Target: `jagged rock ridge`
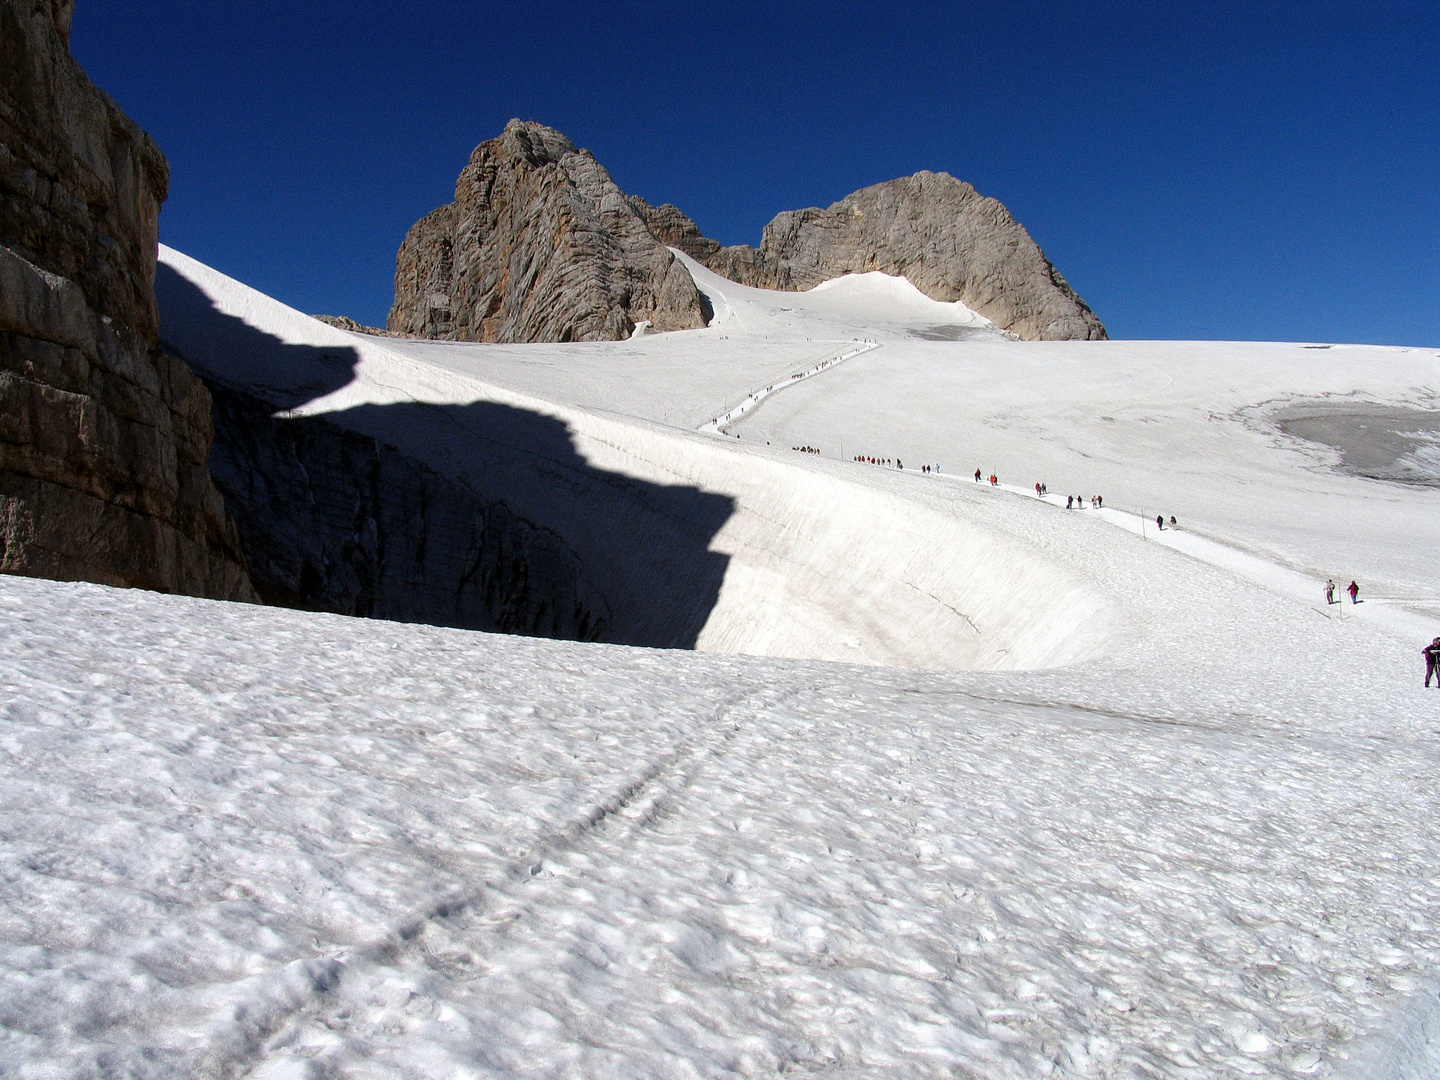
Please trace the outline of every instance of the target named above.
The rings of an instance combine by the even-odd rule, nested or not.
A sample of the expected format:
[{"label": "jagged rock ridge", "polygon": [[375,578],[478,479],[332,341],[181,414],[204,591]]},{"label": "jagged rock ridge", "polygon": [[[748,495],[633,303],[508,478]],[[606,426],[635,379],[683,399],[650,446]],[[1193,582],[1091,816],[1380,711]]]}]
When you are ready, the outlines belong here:
[{"label": "jagged rock ridge", "polygon": [[579,341],[624,339],[643,320],[657,330],[698,328],[708,321],[704,302],[682,262],[659,241],[600,164],[558,132],[538,124],[512,120],[500,136],[478,145],[456,183],[455,201],[429,214],[410,229],[397,256],[395,300],[386,322],[389,330],[403,334],[453,340],[496,341]]},{"label": "jagged rock ridge", "polygon": [[728,279],[761,288],[803,291],[833,277],[876,270],[906,278],[932,299],[961,302],[1024,339],[1103,339],[1104,326],[1005,207],[949,174],[926,171],[862,189],[825,209],[814,207],[780,214],[766,226],[760,247],[722,245],[703,236],[695,222],[672,204],[653,206],[640,197],[624,195],[594,158],[553,129],[512,119],[502,135],[478,146],[456,184],[456,199],[412,226],[398,254],[390,331],[413,336],[480,341],[557,341],[623,339],[644,319],[657,331],[697,327],[709,320],[705,301],[665,247],[677,248]]},{"label": "jagged rock ridge", "polygon": [[859,190],[826,209],[810,208],[780,214],[766,226],[759,249],[746,245],[726,247],[704,237],[694,222],[671,204],[654,207],[632,198],[654,236],[731,280],[761,288],[802,291],[840,275],[873,271],[902,276],[934,300],[963,303],[1019,337],[1031,340],[1105,338],[1104,326],[1002,204],[948,174],[924,171]]},{"label": "jagged rock ridge", "polygon": [[206,466],[212,433],[209,394],[182,361],[159,352],[154,293],[158,209],[168,185],[168,165],[157,147],[83,72],[68,51],[72,0],[0,0],[0,568],[3,572],[149,588],[217,598],[254,600],[237,536]]}]

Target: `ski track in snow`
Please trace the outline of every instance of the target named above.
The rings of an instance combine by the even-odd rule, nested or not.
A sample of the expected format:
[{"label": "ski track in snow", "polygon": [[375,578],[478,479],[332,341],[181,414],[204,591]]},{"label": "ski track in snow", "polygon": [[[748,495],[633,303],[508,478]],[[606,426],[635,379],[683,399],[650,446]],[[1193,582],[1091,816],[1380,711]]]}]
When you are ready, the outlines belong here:
[{"label": "ski track in snow", "polygon": [[879,343],[865,342],[858,345],[851,344],[829,352],[816,363],[779,381],[750,392],[743,401],[729,409],[722,415],[711,420],[696,429],[703,433],[725,434],[727,425],[738,420],[757,407],[770,396],[815,376],[851,358],[879,348]]},{"label": "ski track in snow", "polygon": [[[577,453],[608,476],[729,493],[738,509],[713,542],[731,561],[701,647],[880,658],[890,667],[542,641],[0,577],[0,1074],[21,1077],[727,1077],[782,1073],[839,1077],[1323,1077],[1404,1080],[1440,1075],[1439,692],[1420,688],[1418,646],[1439,628],[1416,569],[1433,560],[1432,493],[1340,477],[1232,418],[1277,391],[1397,400],[1427,384],[1435,363],[1397,349],[1299,354],[1293,347],[1211,344],[1013,343],[959,305],[936,304],[899,280],[863,274],[802,295],[746,290],[688,264],[718,312],[711,329],[603,345],[491,346],[367,339],[323,326],[167,251],[225,316],[317,353],[354,347],[354,378],[297,410],[343,420],[354,405],[503,403],[564,421]],[[1039,471],[1078,475],[1124,450],[1139,477],[1104,510],[1063,511],[1063,497],[790,453],[817,433],[907,461],[979,457],[967,439],[1023,447]],[[751,387],[798,388],[734,419],[744,439],[707,439],[694,428]],[[1127,509],[1179,489],[1207,511],[1158,535]],[[471,435],[438,407],[396,438],[442,456]],[[1361,605],[1324,606],[1318,565],[1373,568]],[[817,346],[873,331],[880,350],[817,366]],[[220,352],[240,384],[265,384],[266,357]],[[1011,653],[1042,636],[1052,643],[1026,661]],[[800,366],[832,377],[779,381]]]},{"label": "ski track in snow", "polygon": [[575,646],[11,579],[3,581],[5,724],[5,1070],[148,1075],[740,1075],[784,1069],[927,1076],[1127,1075],[1334,1075],[1428,978],[1438,956],[1434,749],[1428,740],[1267,731],[1236,720],[1202,723],[1088,705],[1084,682],[1061,674],[1031,680],[1028,703],[1010,679]]}]

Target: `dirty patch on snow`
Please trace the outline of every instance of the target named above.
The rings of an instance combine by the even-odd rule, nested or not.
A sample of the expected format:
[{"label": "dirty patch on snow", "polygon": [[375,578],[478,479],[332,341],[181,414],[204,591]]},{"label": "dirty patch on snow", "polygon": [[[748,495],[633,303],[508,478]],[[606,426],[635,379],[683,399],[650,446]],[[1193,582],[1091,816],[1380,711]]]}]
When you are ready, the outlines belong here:
[{"label": "dirty patch on snow", "polygon": [[1377,480],[1440,487],[1440,410],[1384,405],[1368,401],[1296,401],[1270,413],[1270,421],[1286,435],[1334,448],[1341,454],[1340,469],[1353,475]]},{"label": "dirty patch on snow", "polygon": [[953,324],[938,324],[922,328],[913,329],[910,334],[918,339],[937,341],[959,341],[994,338],[993,329]]}]

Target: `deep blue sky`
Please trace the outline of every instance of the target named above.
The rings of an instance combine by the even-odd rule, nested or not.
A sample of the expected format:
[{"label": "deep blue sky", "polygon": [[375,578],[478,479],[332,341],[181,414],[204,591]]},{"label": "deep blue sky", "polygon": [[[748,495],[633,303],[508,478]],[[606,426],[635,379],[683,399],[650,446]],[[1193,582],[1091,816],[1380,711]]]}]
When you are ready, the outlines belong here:
[{"label": "deep blue sky", "polygon": [[551,124],[594,153],[625,191],[682,207],[710,237],[757,244],[763,225],[778,211],[833,202],[859,187],[923,169],[949,171],[1006,204],[1117,337],[1321,340],[1440,346],[1440,5],[1433,3],[965,2],[693,3],[338,3],[327,0],[78,0],[71,48],[91,76],[158,140],[173,168],[161,230],[164,241],[299,308],[382,324],[391,298],[394,253],[410,223],[448,199],[469,151],[515,116]]}]

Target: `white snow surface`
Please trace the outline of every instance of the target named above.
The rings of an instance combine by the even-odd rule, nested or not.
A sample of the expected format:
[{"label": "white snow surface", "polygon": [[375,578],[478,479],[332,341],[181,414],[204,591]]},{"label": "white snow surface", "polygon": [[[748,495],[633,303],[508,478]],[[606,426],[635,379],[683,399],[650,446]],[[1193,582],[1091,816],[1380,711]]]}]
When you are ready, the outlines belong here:
[{"label": "white snow surface", "polygon": [[[1335,454],[1267,427],[1272,404],[1301,398],[1434,407],[1436,351],[1211,343],[1021,343],[884,275],[860,275],[802,294],[750,290],[691,267],[718,315],[710,329],[592,345],[496,346],[376,339],[332,329],[167,249],[161,279],[165,338],[210,375],[387,440],[441,468],[477,470],[481,430],[454,434],[456,407],[491,401],[561,422],[576,453],[608,477],[694,489],[734,501],[711,545],[730,560],[696,653],[515,638],[0,577],[0,883],[0,1074],[30,1077],[718,1077],[789,1073],[850,1077],[1429,1077],[1440,1074],[1439,690],[1421,688],[1418,648],[1440,630],[1434,575],[1437,489],[1339,473]],[[722,434],[694,431],[764,388],[868,340],[879,345],[768,395]],[[1325,605],[1324,576],[1361,580],[1363,604]],[[1065,510],[1061,491],[1106,494],[1107,509]],[[856,453],[906,461],[905,471],[845,461]],[[1156,536],[1154,512],[1182,525]]]}]

